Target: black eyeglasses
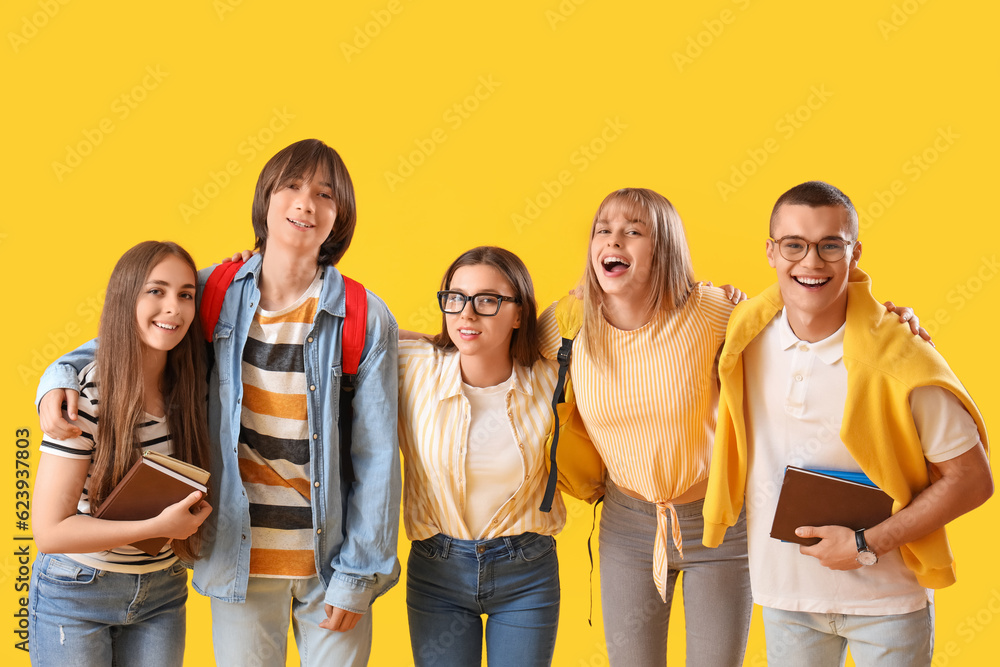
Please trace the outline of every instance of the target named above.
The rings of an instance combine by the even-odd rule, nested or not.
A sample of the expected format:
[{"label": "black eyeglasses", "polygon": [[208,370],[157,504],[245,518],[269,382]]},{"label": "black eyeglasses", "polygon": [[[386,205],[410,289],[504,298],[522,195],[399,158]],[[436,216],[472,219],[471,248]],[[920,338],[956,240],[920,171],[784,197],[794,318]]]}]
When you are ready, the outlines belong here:
[{"label": "black eyeglasses", "polygon": [[448,314],[458,314],[463,311],[467,302],[472,301],[473,310],[477,315],[490,317],[497,315],[503,302],[506,301],[519,304],[521,299],[489,293],[481,293],[470,296],[458,291],[447,290],[437,292],[439,305],[442,312]]},{"label": "black eyeglasses", "polygon": [[806,257],[810,246],[816,246],[817,255],[824,261],[829,262],[837,262],[845,257],[847,250],[854,242],[838,238],[828,238],[812,244],[799,237],[793,236],[787,236],[780,239],[769,239],[778,246],[779,254],[788,261],[799,261]]}]

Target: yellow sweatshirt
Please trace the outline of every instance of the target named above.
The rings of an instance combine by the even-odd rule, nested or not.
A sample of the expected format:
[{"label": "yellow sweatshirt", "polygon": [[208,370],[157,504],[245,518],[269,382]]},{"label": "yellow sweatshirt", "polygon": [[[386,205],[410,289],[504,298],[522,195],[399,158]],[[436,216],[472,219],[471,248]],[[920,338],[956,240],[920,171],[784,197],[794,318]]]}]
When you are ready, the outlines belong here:
[{"label": "yellow sweatshirt", "polygon": [[[918,337],[911,335],[907,326],[872,297],[870,277],[858,268],[849,275],[847,315],[843,360],[849,377],[840,438],[865,474],[894,500],[894,513],[907,506],[931,481],[909,405],[909,393],[917,386],[937,385],[955,394],[975,421],[984,447],[989,448],[984,420],[968,393],[937,350]],[[728,526],[734,525],[744,502],[748,455],[744,408],[743,351],[784,306],[777,283],[758,296],[739,305],[731,316],[719,365],[721,384],[718,420],[704,513],[704,545],[718,547]],[[954,560],[943,528],[900,548],[904,562],[924,588],[943,588],[955,582]]]}]

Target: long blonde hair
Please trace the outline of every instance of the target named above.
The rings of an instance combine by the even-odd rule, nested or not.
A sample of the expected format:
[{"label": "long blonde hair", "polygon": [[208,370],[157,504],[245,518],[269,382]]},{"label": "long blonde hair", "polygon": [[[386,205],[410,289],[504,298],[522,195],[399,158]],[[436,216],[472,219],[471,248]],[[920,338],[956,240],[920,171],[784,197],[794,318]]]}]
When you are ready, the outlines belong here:
[{"label": "long blonde hair", "polygon": [[[197,271],[191,256],[176,243],[148,241],[134,246],[120,258],[111,274],[99,326],[100,343],[96,355],[96,374],[100,397],[100,410],[89,493],[92,507],[96,508],[125,475],[141,454],[138,444],[138,427],[146,420],[143,391],[143,343],[139,333],[136,312],[137,301],[151,271],[165,256],[174,255],[185,261],[196,275]],[[160,386],[175,457],[204,468],[208,465],[209,440],[207,422],[204,344],[198,337],[200,326],[196,316],[183,339],[168,354]],[[200,531],[187,539],[173,541],[173,550],[184,560],[191,561],[197,558],[200,545]]]},{"label": "long blonde hair", "polygon": [[[650,288],[645,298],[649,313],[683,306],[695,284],[692,260],[681,218],[671,202],[653,190],[642,188],[623,188],[610,193],[601,203],[593,219],[590,235],[592,243],[598,222],[603,219],[608,209],[614,206],[620,207],[625,219],[644,221],[650,231],[653,244],[650,272]],[[587,335],[596,331],[603,316],[601,312],[605,294],[599,283],[591,258],[588,244],[587,264],[582,282],[584,295],[584,322],[580,334],[588,354],[601,368],[606,368],[607,354],[597,335]]]}]

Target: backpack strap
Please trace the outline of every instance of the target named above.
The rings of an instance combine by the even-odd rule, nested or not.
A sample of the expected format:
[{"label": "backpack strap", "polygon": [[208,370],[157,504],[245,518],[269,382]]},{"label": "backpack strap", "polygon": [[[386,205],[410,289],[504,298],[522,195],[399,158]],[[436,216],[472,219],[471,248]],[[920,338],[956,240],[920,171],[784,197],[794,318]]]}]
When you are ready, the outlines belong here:
[{"label": "backpack strap", "polygon": [[355,481],[351,452],[353,417],[353,398],[361,356],[364,346],[367,321],[367,293],[362,284],[342,275],[344,281],[346,302],[341,344],[342,352],[342,368],[339,423],[341,475],[345,488]]},{"label": "backpack strap", "polygon": [[557,382],[553,392],[552,407],[554,421],[550,457],[549,475],[544,495],[539,510],[543,512],[550,512],[558,480],[557,453],[560,426],[559,421],[558,404],[566,402],[565,390],[566,378],[570,364],[573,341],[582,327],[583,313],[582,300],[571,294],[560,299],[555,308],[555,315],[562,340],[561,346],[557,354],[559,366]]},{"label": "backpack strap", "polygon": [[236,274],[242,267],[245,261],[241,260],[236,262],[226,262],[218,265],[211,273],[202,292],[200,307],[200,318],[205,340],[209,343],[213,342],[214,331],[220,315],[226,292]]},{"label": "backpack strap", "polygon": [[562,343],[557,355],[559,366],[557,382],[553,392],[552,409],[554,418],[552,444],[550,450],[550,467],[549,474],[544,495],[539,509],[543,512],[550,512],[558,479],[557,454],[557,448],[559,437],[559,423],[558,404],[565,402],[564,390],[566,377],[570,362],[573,338],[562,338]]}]

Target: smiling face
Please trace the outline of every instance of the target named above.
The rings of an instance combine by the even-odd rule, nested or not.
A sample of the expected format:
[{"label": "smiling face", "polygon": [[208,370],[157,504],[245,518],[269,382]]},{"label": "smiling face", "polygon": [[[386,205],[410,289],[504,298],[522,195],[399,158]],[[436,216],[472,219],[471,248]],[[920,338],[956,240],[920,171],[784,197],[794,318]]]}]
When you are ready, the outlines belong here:
[{"label": "smiling face", "polygon": [[[471,302],[467,302],[461,313],[444,315],[448,334],[463,358],[476,356],[479,361],[509,366],[511,362],[511,341],[514,330],[520,327],[521,308],[518,304],[503,301],[496,316],[482,316],[475,313]],[[515,290],[500,271],[488,264],[463,265],[454,271],[448,289],[461,292],[468,296],[485,293],[511,297],[515,295]]]},{"label": "smiling face", "polygon": [[620,203],[610,202],[599,215],[593,227],[590,249],[591,267],[606,297],[632,299],[646,299],[651,280],[653,245],[652,231],[644,221],[627,217]]},{"label": "smiling face", "polygon": [[325,168],[319,168],[310,176],[303,176],[277,185],[271,194],[267,214],[268,249],[279,248],[283,251],[318,256],[320,248],[332,232],[336,218],[336,209],[330,177]]},{"label": "smiling face", "polygon": [[136,316],[140,338],[148,350],[167,352],[181,342],[195,316],[196,277],[190,266],[180,257],[170,254],[160,261],[150,272],[136,302]]},{"label": "smiling face", "polygon": [[[825,261],[819,256],[816,246],[810,245],[804,258],[792,262],[782,257],[776,243],[768,240],[766,250],[769,265],[777,270],[778,284],[786,307],[789,321],[795,334],[801,339],[814,342],[832,335],[846,321],[847,287],[850,270],[856,267],[861,254],[861,243],[855,241],[848,249],[844,258],[836,262]],[[847,210],[840,206],[813,206],[784,204],[776,211],[773,228],[773,238],[795,237],[811,245],[826,239],[854,240],[849,236],[850,222]]]}]

